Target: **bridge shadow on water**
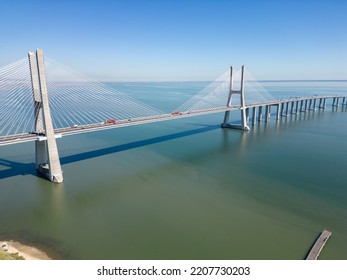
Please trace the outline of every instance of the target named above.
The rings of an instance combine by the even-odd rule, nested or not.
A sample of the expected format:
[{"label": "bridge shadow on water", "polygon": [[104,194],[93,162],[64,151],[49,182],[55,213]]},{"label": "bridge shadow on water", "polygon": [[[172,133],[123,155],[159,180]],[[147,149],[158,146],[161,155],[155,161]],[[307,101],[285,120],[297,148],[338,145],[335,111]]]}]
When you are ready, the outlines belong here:
[{"label": "bridge shadow on water", "polygon": [[86,152],[69,156],[61,157],[61,163],[62,165],[89,159],[115,153],[132,149],[145,146],[163,142],[181,138],[218,129],[220,129],[220,125],[203,125],[204,127],[196,129],[175,133],[157,137],[146,139],[128,143],[106,148]]},{"label": "bridge shadow on water", "polygon": [[24,176],[27,175],[36,175],[35,163],[22,163],[8,160],[0,158],[0,167],[5,167],[5,169],[4,170],[0,170],[0,179],[7,178],[20,175]]},{"label": "bridge shadow on water", "polygon": [[[106,148],[85,152],[68,156],[62,157],[60,159],[62,165],[90,159],[107,155],[140,147],[172,140],[206,132],[218,129],[220,129],[220,125],[205,125],[201,124],[201,128],[189,130],[157,137],[141,140]],[[6,169],[0,170],[0,180],[3,179],[18,176],[32,175],[42,177],[36,170],[34,162],[30,163],[22,163],[0,158],[0,168],[3,167]]]}]

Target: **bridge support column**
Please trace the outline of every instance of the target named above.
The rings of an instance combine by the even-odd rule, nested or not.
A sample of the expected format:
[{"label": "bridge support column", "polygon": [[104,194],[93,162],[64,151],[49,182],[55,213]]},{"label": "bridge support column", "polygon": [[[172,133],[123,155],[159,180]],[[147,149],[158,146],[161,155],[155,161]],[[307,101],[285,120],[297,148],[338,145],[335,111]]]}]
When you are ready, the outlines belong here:
[{"label": "bridge support column", "polygon": [[249,129],[247,121],[245,101],[244,94],[244,66],[242,66],[241,73],[241,85],[240,90],[233,90],[233,69],[231,66],[230,71],[230,80],[229,95],[227,104],[227,108],[231,106],[232,96],[234,94],[238,94],[240,95],[241,113],[241,125],[234,125],[229,123],[229,119],[230,111],[226,111],[224,118],[224,120],[221,126],[223,128],[228,128],[239,129],[247,131],[249,131]]},{"label": "bridge support column", "polygon": [[258,110],[258,122],[261,122],[262,116],[262,108],[264,107],[260,106]]},{"label": "bridge support column", "polygon": [[295,114],[298,114],[299,101],[296,101],[296,105]]},{"label": "bridge support column", "polygon": [[288,116],[289,114],[289,102],[287,102],[286,105],[286,111],[285,115]]},{"label": "bridge support column", "polygon": [[248,125],[249,121],[249,108],[246,108],[246,122]]},{"label": "bridge support column", "polygon": [[254,126],[256,122],[256,107],[253,107],[252,112],[252,125]]},{"label": "bridge support column", "polygon": [[280,115],[281,105],[279,102],[276,106],[277,107],[276,116],[276,120],[279,120],[280,119]]},{"label": "bridge support column", "polygon": [[[282,110],[281,114],[282,116],[287,117],[288,115],[289,106],[289,102],[284,103],[286,104],[282,104]],[[284,111],[286,112],[283,112]]]},{"label": "bridge support column", "polygon": [[339,107],[339,97],[337,97],[336,100],[336,107]]},{"label": "bridge support column", "polygon": [[290,115],[291,114],[295,113],[294,112],[294,104],[296,103],[292,102],[291,103]]},{"label": "bridge support column", "polygon": [[323,109],[327,108],[326,107],[326,98],[320,98],[319,103],[319,104],[318,108]]},{"label": "bridge support column", "polygon": [[333,100],[332,107],[336,106],[336,103],[335,105],[336,101],[336,97],[334,97]]},{"label": "bridge support column", "polygon": [[265,114],[264,121],[267,122],[268,122],[269,109],[269,105],[266,105],[265,108]]},{"label": "bridge support column", "polygon": [[312,110],[312,105],[311,107],[312,103],[312,99],[309,99],[309,103],[308,110]]},{"label": "bridge support column", "polygon": [[343,97],[342,101],[342,105],[346,105],[346,97]]},{"label": "bridge support column", "polygon": [[62,171],[53,127],[49,105],[45,71],[44,66],[43,53],[41,49],[37,49],[36,54],[29,52],[28,54],[34,103],[35,112],[35,126],[36,132],[44,135],[42,140],[36,140],[35,144],[36,154],[36,169],[39,171],[51,181],[57,183],[61,183],[63,179]]},{"label": "bridge support column", "polygon": [[282,102],[281,110],[281,114],[280,112],[281,116],[284,116],[283,112],[285,107],[283,103]]},{"label": "bridge support column", "polygon": [[317,99],[310,99],[309,102],[309,106],[308,110],[313,110],[314,111],[315,110],[316,100]]}]

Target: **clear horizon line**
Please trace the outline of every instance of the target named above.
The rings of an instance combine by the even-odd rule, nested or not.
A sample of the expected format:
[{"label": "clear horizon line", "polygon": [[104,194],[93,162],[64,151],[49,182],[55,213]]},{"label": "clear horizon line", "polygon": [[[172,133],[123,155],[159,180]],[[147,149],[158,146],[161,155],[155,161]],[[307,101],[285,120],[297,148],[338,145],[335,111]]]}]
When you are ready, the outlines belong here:
[{"label": "clear horizon line", "polygon": [[[109,83],[166,83],[170,82],[175,83],[181,82],[179,83],[190,82],[213,82],[216,80],[122,80],[117,81],[107,80],[102,80],[101,78],[100,82]],[[246,81],[255,82],[347,82],[347,79],[271,79],[251,80],[247,80],[246,78]]]}]

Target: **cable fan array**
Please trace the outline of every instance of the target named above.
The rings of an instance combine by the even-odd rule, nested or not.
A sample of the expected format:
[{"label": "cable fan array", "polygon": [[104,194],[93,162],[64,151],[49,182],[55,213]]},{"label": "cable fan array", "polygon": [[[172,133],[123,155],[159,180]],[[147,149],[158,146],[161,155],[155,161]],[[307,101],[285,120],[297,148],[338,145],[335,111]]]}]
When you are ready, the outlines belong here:
[{"label": "cable fan array", "polygon": [[259,82],[255,79],[251,73],[246,70],[245,73],[246,79],[244,88],[245,94],[245,101],[246,105],[257,103],[274,101],[275,99]]},{"label": "cable fan array", "polygon": [[195,95],[189,99],[183,104],[174,110],[180,112],[188,112],[209,109],[214,108],[225,107],[228,99],[229,89],[229,72],[227,71]]},{"label": "cable fan array", "polygon": [[55,128],[61,128],[76,125],[82,125],[102,122],[108,119],[130,119],[163,114],[163,112],[130,97],[123,93],[73,70],[59,63],[52,59],[46,57],[45,61],[47,81],[47,87],[49,91],[50,104],[52,117]]},{"label": "cable fan array", "polygon": [[[226,107],[230,88],[230,72],[228,70],[202,90],[176,109],[175,111],[186,112],[205,110],[216,108],[222,108]],[[276,100],[259,82],[258,83],[248,71],[245,71],[246,80],[244,85],[245,99],[246,105]],[[241,69],[233,74],[233,82],[234,90],[240,90],[241,80]],[[240,98],[236,95],[232,95],[232,105],[240,106]]]},{"label": "cable fan array", "polygon": [[29,67],[27,58],[24,58],[4,67],[0,68],[0,136],[14,135],[27,133],[34,129],[34,107],[31,84]]},{"label": "cable fan array", "polygon": [[[62,128],[77,125],[83,125],[103,122],[108,119],[132,119],[155,115],[165,114],[164,113],[104,84],[90,78],[59,63],[52,59],[45,57],[45,65],[47,85],[49,96],[49,100],[54,128]],[[35,119],[34,101],[33,100],[29,65],[27,58],[24,58],[4,67],[0,68],[0,137],[24,134],[35,131],[34,123]]]}]

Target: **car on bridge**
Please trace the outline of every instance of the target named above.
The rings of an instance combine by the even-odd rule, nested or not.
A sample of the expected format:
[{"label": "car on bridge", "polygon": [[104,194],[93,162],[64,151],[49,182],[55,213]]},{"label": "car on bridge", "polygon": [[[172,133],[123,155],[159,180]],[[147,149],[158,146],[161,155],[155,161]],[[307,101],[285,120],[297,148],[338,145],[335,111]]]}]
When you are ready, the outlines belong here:
[{"label": "car on bridge", "polygon": [[116,120],[114,119],[107,119],[107,121],[106,119],[104,123],[107,124],[115,124],[116,122]]}]

